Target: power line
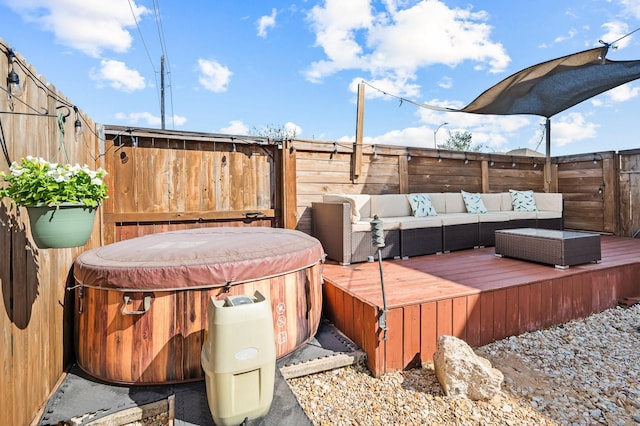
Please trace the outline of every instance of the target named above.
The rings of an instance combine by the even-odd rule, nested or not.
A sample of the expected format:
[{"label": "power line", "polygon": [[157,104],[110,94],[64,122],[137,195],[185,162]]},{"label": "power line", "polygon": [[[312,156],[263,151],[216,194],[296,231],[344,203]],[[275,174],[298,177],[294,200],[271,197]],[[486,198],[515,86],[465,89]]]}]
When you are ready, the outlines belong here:
[{"label": "power line", "polygon": [[141,29],[139,25],[138,20],[132,5],[131,0],[128,0],[129,6],[140,37],[142,43],[153,71],[156,85],[156,93],[158,97],[158,102],[160,103],[159,87],[158,80],[158,76],[157,78],[158,73],[156,69],[143,35]]},{"label": "power line", "polygon": [[[166,40],[163,29],[159,3],[158,0],[153,0],[154,10],[156,21],[157,30],[163,57],[165,58],[168,70],[171,70],[171,64],[167,50],[166,45]],[[171,113],[172,127],[175,128],[174,118],[173,103],[172,88],[171,75],[171,71],[166,73],[169,81],[169,94],[171,102]]]}]

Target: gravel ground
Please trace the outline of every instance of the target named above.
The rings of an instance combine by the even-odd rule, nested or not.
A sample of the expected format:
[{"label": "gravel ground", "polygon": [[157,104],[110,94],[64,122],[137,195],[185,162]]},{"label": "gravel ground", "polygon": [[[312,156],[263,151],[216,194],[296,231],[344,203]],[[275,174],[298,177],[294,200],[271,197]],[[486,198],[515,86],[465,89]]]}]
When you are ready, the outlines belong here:
[{"label": "gravel ground", "polygon": [[465,425],[639,425],[640,419],[640,304],[628,308],[616,307],[590,317],[547,329],[504,339],[476,349],[476,353],[490,360],[505,376],[502,391],[491,400],[476,402],[444,396],[431,366],[386,374],[378,379],[372,377],[366,368],[360,364],[287,381],[313,425],[386,425],[390,424]]}]

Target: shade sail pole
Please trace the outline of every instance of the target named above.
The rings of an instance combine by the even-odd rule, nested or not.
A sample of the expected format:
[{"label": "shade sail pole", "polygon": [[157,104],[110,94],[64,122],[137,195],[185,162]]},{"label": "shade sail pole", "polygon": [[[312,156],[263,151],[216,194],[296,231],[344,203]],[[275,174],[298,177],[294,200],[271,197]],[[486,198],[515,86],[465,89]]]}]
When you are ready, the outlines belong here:
[{"label": "shade sail pole", "polygon": [[545,159],[545,192],[551,192],[551,137],[550,133],[551,129],[551,122],[549,117],[546,118],[545,127],[546,150]]},{"label": "shade sail pole", "polygon": [[362,162],[363,125],[364,121],[364,109],[365,87],[363,83],[359,83],[357,93],[357,107],[356,130],[355,143],[354,141],[351,168],[351,178],[353,183],[356,183],[358,178],[361,174]]}]

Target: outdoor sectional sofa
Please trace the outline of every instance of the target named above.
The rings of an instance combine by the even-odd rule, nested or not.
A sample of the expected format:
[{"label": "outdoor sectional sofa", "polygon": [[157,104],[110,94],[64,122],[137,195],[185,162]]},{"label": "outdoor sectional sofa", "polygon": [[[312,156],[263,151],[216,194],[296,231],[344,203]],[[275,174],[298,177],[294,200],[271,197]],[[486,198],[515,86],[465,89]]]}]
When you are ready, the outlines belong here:
[{"label": "outdoor sectional sofa", "polygon": [[[469,214],[463,192],[427,193],[433,208],[428,215],[416,215],[409,200],[411,194],[386,194],[378,195],[356,194],[329,194],[323,196],[323,202],[312,202],[312,235],[321,242],[327,257],[343,264],[367,261],[373,256],[377,258],[377,249],[372,245],[371,221],[375,215],[382,221],[386,245],[381,249],[382,258],[400,258],[472,248],[495,245],[494,230],[530,227],[552,229],[563,229],[563,202],[561,193],[541,193],[529,191],[513,191],[500,193],[464,194],[482,198],[482,212]],[[512,192],[528,192],[536,203],[524,210],[518,206]]]}]

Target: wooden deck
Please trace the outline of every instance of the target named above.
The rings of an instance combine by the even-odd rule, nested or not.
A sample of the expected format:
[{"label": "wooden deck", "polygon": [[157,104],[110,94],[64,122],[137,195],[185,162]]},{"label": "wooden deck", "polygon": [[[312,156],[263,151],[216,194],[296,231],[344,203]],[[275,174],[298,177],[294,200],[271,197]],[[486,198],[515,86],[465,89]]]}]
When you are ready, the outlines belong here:
[{"label": "wooden deck", "polygon": [[324,312],[327,318],[367,353],[367,366],[376,377],[389,371],[414,367],[432,359],[438,336],[453,335],[463,339],[473,347],[481,346],[496,340],[562,323],[613,307],[623,298],[640,295],[640,239],[608,236],[601,236],[602,262],[575,266],[562,270],[549,266],[513,259],[496,257],[493,247],[397,260],[383,261],[383,274],[387,308],[386,323],[387,327],[386,340],[378,325],[378,315],[383,305],[379,262],[342,266],[328,261],[324,267]]}]

